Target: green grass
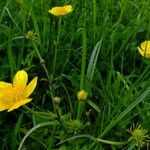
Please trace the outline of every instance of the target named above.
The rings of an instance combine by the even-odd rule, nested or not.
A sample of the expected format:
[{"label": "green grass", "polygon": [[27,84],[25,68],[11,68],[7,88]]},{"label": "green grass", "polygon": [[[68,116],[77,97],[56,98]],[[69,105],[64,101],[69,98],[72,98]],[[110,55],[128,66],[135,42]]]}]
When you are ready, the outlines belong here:
[{"label": "green grass", "polygon": [[[41,1],[35,0],[25,0],[21,5],[14,0],[0,1],[0,81],[11,82],[15,73],[19,70],[23,69],[27,71],[30,79],[38,75],[38,84],[34,92],[31,96],[33,98],[32,102],[9,113],[6,111],[0,112],[0,150],[19,150],[23,149],[42,150],[52,150],[56,149],[63,150],[97,150],[110,149],[114,150],[121,149],[149,149],[149,144],[145,143],[144,147],[136,146],[135,141],[127,142],[131,134],[126,131],[134,124],[140,123],[143,129],[147,130],[149,136],[150,130],[150,60],[143,57],[139,54],[137,48],[143,41],[150,40],[150,2],[147,0],[93,0],[51,1],[45,0]],[[62,17],[58,17],[48,13],[49,9],[56,6],[62,6],[70,3],[73,7],[73,11],[69,14]],[[88,99],[84,102],[78,102],[77,97],[77,92],[83,89],[88,93]],[[28,31],[32,31],[36,34],[31,38],[27,37]],[[61,102],[57,101],[57,97],[61,98]]]}]

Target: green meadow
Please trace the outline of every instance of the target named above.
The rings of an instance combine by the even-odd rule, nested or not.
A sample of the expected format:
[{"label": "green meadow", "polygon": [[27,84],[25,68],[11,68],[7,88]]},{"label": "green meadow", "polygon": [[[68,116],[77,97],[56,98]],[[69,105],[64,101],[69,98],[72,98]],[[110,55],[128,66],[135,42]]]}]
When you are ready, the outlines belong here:
[{"label": "green meadow", "polygon": [[[150,0],[42,0],[1,0],[0,5],[0,150],[150,150],[150,47]],[[62,8],[52,13],[52,8],[57,9],[58,6]],[[70,5],[68,9],[64,9],[66,5]]]}]

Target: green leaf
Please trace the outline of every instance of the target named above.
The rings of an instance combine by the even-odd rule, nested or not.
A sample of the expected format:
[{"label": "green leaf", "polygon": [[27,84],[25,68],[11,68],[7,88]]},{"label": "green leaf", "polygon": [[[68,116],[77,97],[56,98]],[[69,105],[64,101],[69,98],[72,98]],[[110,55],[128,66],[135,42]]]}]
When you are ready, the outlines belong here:
[{"label": "green leaf", "polygon": [[94,109],[99,113],[101,112],[97,105],[93,102],[94,101],[89,100],[86,102]]}]

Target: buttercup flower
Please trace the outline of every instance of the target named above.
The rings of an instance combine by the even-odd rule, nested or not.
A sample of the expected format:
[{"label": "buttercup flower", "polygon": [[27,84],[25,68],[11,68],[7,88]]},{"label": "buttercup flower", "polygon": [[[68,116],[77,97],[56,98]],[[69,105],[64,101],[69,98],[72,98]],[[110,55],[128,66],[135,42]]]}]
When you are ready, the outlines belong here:
[{"label": "buttercup flower", "polygon": [[136,125],[134,124],[129,128],[131,129],[126,130],[131,134],[131,138],[130,136],[129,141],[133,141],[136,142],[136,146],[138,146],[143,147],[143,146],[148,140],[148,134],[147,136],[148,131],[144,129],[141,128],[141,125],[137,124]]},{"label": "buttercup flower", "polygon": [[70,5],[64,5],[66,6],[59,7],[55,7],[49,10],[48,12],[54,15],[59,16],[63,16],[73,11],[72,6]]},{"label": "buttercup flower", "polygon": [[142,42],[140,47],[138,47],[138,50],[141,55],[147,58],[150,58],[150,41],[147,40],[147,41]]},{"label": "buttercup flower", "polygon": [[37,84],[37,77],[36,77],[27,85],[28,78],[28,74],[23,70],[21,70],[16,73],[13,79],[13,83],[8,83],[1,81],[0,82],[0,111],[2,111],[8,109],[8,112],[18,108],[19,107],[31,101],[33,99],[29,98],[29,97],[34,90]]},{"label": "buttercup flower", "polygon": [[77,93],[77,97],[79,101],[85,101],[87,98],[88,93],[83,90],[82,90]]}]

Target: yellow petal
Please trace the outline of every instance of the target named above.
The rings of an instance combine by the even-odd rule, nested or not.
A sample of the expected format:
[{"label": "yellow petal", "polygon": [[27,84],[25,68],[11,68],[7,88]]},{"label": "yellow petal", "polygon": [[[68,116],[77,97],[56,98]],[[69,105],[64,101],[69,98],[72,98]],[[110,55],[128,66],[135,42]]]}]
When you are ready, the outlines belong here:
[{"label": "yellow petal", "polygon": [[[3,85],[3,88],[0,88],[0,100],[4,99],[5,101],[9,101],[13,98],[14,92],[13,88],[11,84],[9,86],[9,83],[7,87],[7,85]],[[2,84],[1,83],[1,85],[2,85]]]},{"label": "yellow petal", "polygon": [[62,7],[65,8],[66,12],[68,12],[68,13],[72,11],[73,11],[72,6],[71,5],[67,5]]},{"label": "yellow petal", "polygon": [[0,89],[3,89],[8,87],[12,87],[12,84],[6,82],[0,81]]},{"label": "yellow petal", "polygon": [[34,90],[37,84],[37,79],[39,78],[35,77],[28,85],[25,90],[25,96],[26,98],[31,95],[31,94]]},{"label": "yellow petal", "polygon": [[150,54],[150,41],[144,41],[141,45],[142,50],[145,51],[146,55],[147,53]]},{"label": "yellow petal", "polygon": [[13,85],[14,87],[18,87],[20,91],[21,90],[25,90],[24,89],[26,86],[28,80],[28,76],[26,72],[23,70],[19,71],[15,74],[13,81]]},{"label": "yellow petal", "polygon": [[150,41],[145,41],[141,43],[141,47],[138,47],[138,50],[139,52],[143,57],[150,58]]},{"label": "yellow petal", "polygon": [[32,100],[31,98],[27,98],[29,99],[20,100],[16,102],[10,107],[9,106],[8,112],[9,112],[20,107],[20,106],[24,105]]},{"label": "yellow petal", "polygon": [[13,105],[16,100],[16,93],[13,87],[11,86],[6,87],[8,88],[2,88],[4,89],[0,90],[0,111],[2,111],[6,109],[8,109]]},{"label": "yellow petal", "polygon": [[141,55],[146,58],[150,58],[150,53],[147,52],[147,53],[142,49],[139,47],[138,46],[138,50]]},{"label": "yellow petal", "polygon": [[87,99],[88,93],[83,90],[81,90],[77,93],[77,97],[79,101],[85,101]]},{"label": "yellow petal", "polygon": [[139,47],[138,46],[138,50],[141,55],[144,56],[144,51]]},{"label": "yellow petal", "polygon": [[66,6],[59,7],[55,7],[50,10],[49,9],[49,13],[50,13],[57,16],[62,16],[67,14],[73,11],[72,6],[70,5],[64,5]]},{"label": "yellow petal", "polygon": [[2,102],[4,101],[0,101],[0,111],[2,111],[7,109],[11,106],[5,103]]}]

